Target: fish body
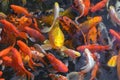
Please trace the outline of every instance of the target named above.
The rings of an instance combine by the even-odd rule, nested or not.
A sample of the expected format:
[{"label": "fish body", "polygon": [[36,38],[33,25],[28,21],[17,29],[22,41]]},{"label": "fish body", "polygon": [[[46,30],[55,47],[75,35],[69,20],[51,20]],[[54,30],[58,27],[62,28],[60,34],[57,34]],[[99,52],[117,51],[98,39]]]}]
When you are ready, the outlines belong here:
[{"label": "fish body", "polygon": [[67,67],[63,62],[56,58],[53,54],[49,53],[50,54],[46,54],[47,59],[48,59],[55,70],[59,72],[64,72],[62,73],[68,72],[68,68]]},{"label": "fish body", "polygon": [[18,70],[18,74],[26,74],[28,76],[28,80],[32,80],[29,78],[32,78],[33,80],[34,76],[34,75],[25,69],[22,59],[21,55],[20,54],[17,50],[18,49],[12,48],[11,52],[12,51],[13,52],[12,57],[12,58],[14,62],[13,66],[14,68],[14,70],[15,68],[17,72]]},{"label": "fish body", "polygon": [[100,16],[96,16],[92,18],[87,20],[87,21],[84,22],[80,24],[79,25],[80,31],[81,29],[83,33],[88,33],[89,29],[90,29],[95,26],[100,22],[102,21],[102,17]]},{"label": "fish body", "polygon": [[12,48],[12,46],[11,46],[7,48],[2,50],[1,52],[0,50],[0,57],[6,56],[10,51]]},{"label": "fish body", "polygon": [[26,16],[30,16],[32,15],[28,13],[30,12],[26,11],[28,10],[24,8],[24,7],[12,4],[10,6],[14,11],[15,13],[20,14],[24,14]]},{"label": "fish body", "polygon": [[100,51],[109,50],[109,45],[105,45],[105,46],[94,44],[89,44],[91,45],[87,45],[79,46],[78,45],[77,50],[84,51],[85,48],[87,48],[92,52]]},{"label": "fish body", "polygon": [[103,0],[99,2],[94,6],[92,7],[90,11],[93,12],[95,12],[101,9],[106,6],[106,4],[108,0]]},{"label": "fish body", "polygon": [[36,39],[37,40],[42,41],[46,40],[45,39],[44,35],[43,35],[38,31],[35,29],[33,29],[29,27],[26,27],[24,28],[25,32],[26,32],[32,37]]},{"label": "fish body", "polygon": [[64,44],[64,35],[59,26],[59,21],[57,21],[54,26],[48,34],[49,34],[49,38],[50,44],[51,44],[53,48],[58,49],[60,49]]},{"label": "fish body", "polygon": [[82,67],[81,69],[84,69],[80,72],[87,73],[88,72],[94,67],[95,63],[95,62],[92,56],[91,55],[92,53],[88,50],[90,49],[85,48],[84,53],[85,53],[87,58],[87,63],[88,61],[87,65]]},{"label": "fish body", "polygon": [[[32,59],[32,54],[30,49],[23,41],[19,40],[18,39],[17,44],[22,52],[23,52],[24,58],[25,58],[26,56],[28,60],[27,59],[29,67],[33,70],[34,70],[34,67],[32,66],[41,66],[38,64],[34,63],[34,61]],[[27,56],[28,56],[29,57],[27,57]]]},{"label": "fish body", "polygon": [[67,31],[69,35],[71,35],[72,36],[76,34],[76,31],[77,33],[80,29],[77,24],[68,17],[66,16],[63,16],[59,17],[60,24],[62,25],[63,29]]},{"label": "fish body", "polygon": [[88,14],[90,7],[89,9],[90,5],[90,0],[84,0],[83,2],[85,6],[84,12],[84,16],[86,16]]},{"label": "fish body", "polygon": [[11,23],[8,21],[4,19],[2,20],[0,20],[0,24],[1,23],[4,25],[4,29],[8,30],[6,31],[12,32],[16,35],[19,35],[20,34],[16,27]]},{"label": "fish body", "polygon": [[119,25],[120,25],[120,20],[115,10],[114,6],[110,6],[109,9],[109,14],[112,21]]},{"label": "fish body", "polygon": [[120,36],[115,30],[111,29],[109,29],[110,34],[114,37],[115,37],[116,40],[120,41]]}]

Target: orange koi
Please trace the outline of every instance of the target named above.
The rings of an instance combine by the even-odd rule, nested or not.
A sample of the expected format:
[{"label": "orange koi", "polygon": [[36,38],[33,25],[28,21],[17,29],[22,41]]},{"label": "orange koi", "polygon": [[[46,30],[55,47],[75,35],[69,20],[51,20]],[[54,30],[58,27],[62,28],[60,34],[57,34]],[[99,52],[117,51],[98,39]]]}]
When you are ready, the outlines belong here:
[{"label": "orange koi", "polygon": [[0,24],[1,22],[4,26],[4,29],[11,33],[15,34],[15,36],[19,37],[24,38],[22,34],[21,36],[21,34],[13,24],[8,21],[4,19],[2,20],[0,20]]},{"label": "orange koi", "polygon": [[7,31],[12,32],[16,34],[17,36],[19,33],[19,32],[15,26],[11,23],[8,21],[4,19],[2,20],[0,20],[0,24],[1,23],[4,25],[4,29],[9,30]]},{"label": "orange koi", "polygon": [[26,74],[28,76],[28,80],[31,80],[32,77],[32,80],[34,80],[34,75],[25,69],[24,64],[23,64],[21,55],[17,50],[16,48],[12,48],[11,52],[12,51],[13,52],[12,55],[12,60],[14,61],[12,67],[13,65],[13,68],[17,71],[19,72],[17,74],[21,75],[22,74]]},{"label": "orange koi", "polygon": [[91,71],[91,76],[90,80],[94,80],[97,74],[99,67],[99,62],[97,62],[94,66],[92,72]]},{"label": "orange koi", "polygon": [[43,35],[38,31],[29,27],[25,27],[24,29],[26,33],[30,34],[29,35],[37,40],[42,41],[46,40],[45,39],[44,35]]},{"label": "orange koi", "polygon": [[26,16],[30,16],[32,15],[28,13],[30,12],[26,11],[28,10],[24,8],[24,7],[12,4],[12,5],[9,6],[14,10],[15,13],[20,14],[24,14]]},{"label": "orange koi", "polygon": [[95,12],[103,8],[103,6],[104,8],[108,0],[103,0],[101,1],[91,8],[90,12],[91,10],[91,12]]},{"label": "orange koi", "polygon": [[36,66],[42,66],[39,64],[34,63],[33,59],[32,61],[32,56],[30,48],[23,42],[24,41],[19,40],[18,39],[17,44],[22,52],[24,53],[24,56],[29,56],[28,64],[31,69],[34,70],[33,65]]},{"label": "orange koi", "polygon": [[110,46],[108,45],[103,46],[101,45],[94,44],[90,44],[88,45],[79,46],[78,45],[77,50],[84,51],[85,48],[87,48],[92,52],[100,51],[109,50]]},{"label": "orange koi", "polygon": [[85,6],[84,12],[84,16],[86,16],[88,14],[90,5],[90,0],[83,0],[83,2]]},{"label": "orange koi", "polygon": [[88,34],[87,38],[88,36],[88,43],[90,43],[90,40],[94,43],[98,42],[97,41],[97,30],[95,26],[89,30]]},{"label": "orange koi", "polygon": [[4,56],[2,57],[3,63],[6,67],[7,66],[11,67],[12,65],[12,58],[8,56]]},{"label": "orange koi", "polygon": [[65,29],[68,33],[69,34],[72,36],[73,35],[78,31],[80,30],[80,29],[76,23],[75,25],[75,22],[70,19],[70,18],[66,16],[62,16],[60,17],[59,18],[60,24],[62,25],[63,29]]},{"label": "orange koi", "polygon": [[63,62],[56,58],[53,54],[49,53],[50,54],[45,54],[47,58],[50,62],[54,69],[59,72],[64,72],[62,73],[68,72],[68,68],[67,67]]},{"label": "orange koi", "polygon": [[85,35],[86,32],[87,34],[88,32],[91,28],[95,26],[100,22],[102,21],[102,17],[100,16],[96,16],[80,24],[79,27]]},{"label": "orange koi", "polygon": [[7,48],[2,50],[1,52],[0,50],[0,57],[4,57],[5,56],[9,53],[12,48],[12,46],[11,46]]},{"label": "orange koi", "polygon": [[119,41],[120,40],[120,36],[115,30],[111,29],[109,29],[110,34],[115,37],[115,39]]}]

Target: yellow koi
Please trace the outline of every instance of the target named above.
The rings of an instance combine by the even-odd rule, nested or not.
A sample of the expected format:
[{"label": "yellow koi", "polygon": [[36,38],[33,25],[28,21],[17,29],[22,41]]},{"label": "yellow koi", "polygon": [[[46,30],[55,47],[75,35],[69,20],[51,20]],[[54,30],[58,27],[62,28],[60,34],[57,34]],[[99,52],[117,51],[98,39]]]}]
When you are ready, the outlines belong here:
[{"label": "yellow koi", "polygon": [[109,67],[115,67],[117,63],[116,64],[117,60],[117,55],[113,56],[109,59],[109,60],[107,64]]},{"label": "yellow koi", "polygon": [[59,20],[57,20],[57,21],[49,33],[49,38],[50,44],[51,44],[53,48],[58,49],[60,49],[64,44],[64,35],[59,26]]}]

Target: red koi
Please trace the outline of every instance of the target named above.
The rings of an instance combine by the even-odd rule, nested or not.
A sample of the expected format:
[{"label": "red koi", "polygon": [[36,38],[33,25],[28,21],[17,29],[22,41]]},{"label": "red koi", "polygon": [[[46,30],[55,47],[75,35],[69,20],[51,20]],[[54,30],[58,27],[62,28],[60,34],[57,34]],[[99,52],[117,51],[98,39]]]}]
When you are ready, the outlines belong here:
[{"label": "red koi", "polygon": [[31,16],[32,15],[28,13],[30,12],[26,11],[28,10],[24,8],[24,7],[12,4],[12,5],[9,6],[14,10],[15,13],[19,14],[23,14],[27,16]]},{"label": "red koi", "polygon": [[87,48],[92,52],[100,51],[109,50],[110,46],[108,45],[103,46],[101,45],[94,44],[90,44],[88,45],[79,46],[78,45],[77,50],[84,51],[85,48]]},{"label": "red koi", "polygon": [[108,0],[103,0],[101,1],[91,8],[91,12],[95,12],[103,8],[103,6],[104,8]]},{"label": "red koi", "polygon": [[86,16],[88,14],[90,5],[90,0],[84,0],[83,2],[85,6],[84,12],[84,16]]},{"label": "red koi", "polygon": [[67,67],[63,62],[56,58],[53,54],[49,53],[50,54],[45,54],[47,58],[50,62],[54,69],[59,72],[64,72],[62,73],[68,72],[68,68]]},{"label": "red koi", "polygon": [[32,37],[40,41],[44,41],[45,39],[44,35],[43,35],[38,31],[29,27],[25,27],[24,30],[25,28],[25,32],[26,32]]},{"label": "red koi", "polygon": [[115,37],[119,42],[120,40],[120,36],[115,30],[111,29],[109,29],[110,34]]}]

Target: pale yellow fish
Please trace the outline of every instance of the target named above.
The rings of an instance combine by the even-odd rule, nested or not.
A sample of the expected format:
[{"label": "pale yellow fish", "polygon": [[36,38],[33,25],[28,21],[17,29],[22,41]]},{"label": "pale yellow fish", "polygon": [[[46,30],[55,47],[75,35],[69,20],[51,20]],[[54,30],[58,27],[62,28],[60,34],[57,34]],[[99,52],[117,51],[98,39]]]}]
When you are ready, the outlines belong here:
[{"label": "pale yellow fish", "polygon": [[107,64],[109,67],[115,67],[116,66],[117,56],[118,55],[113,55],[115,56],[112,56],[109,60]]},{"label": "pale yellow fish", "polygon": [[47,27],[43,27],[45,28],[41,30],[41,32],[46,33],[50,31],[51,31],[51,30],[55,24],[57,19],[59,16],[59,10],[60,12],[59,4],[56,2],[55,1],[54,8],[54,19],[52,24],[50,28]]}]

